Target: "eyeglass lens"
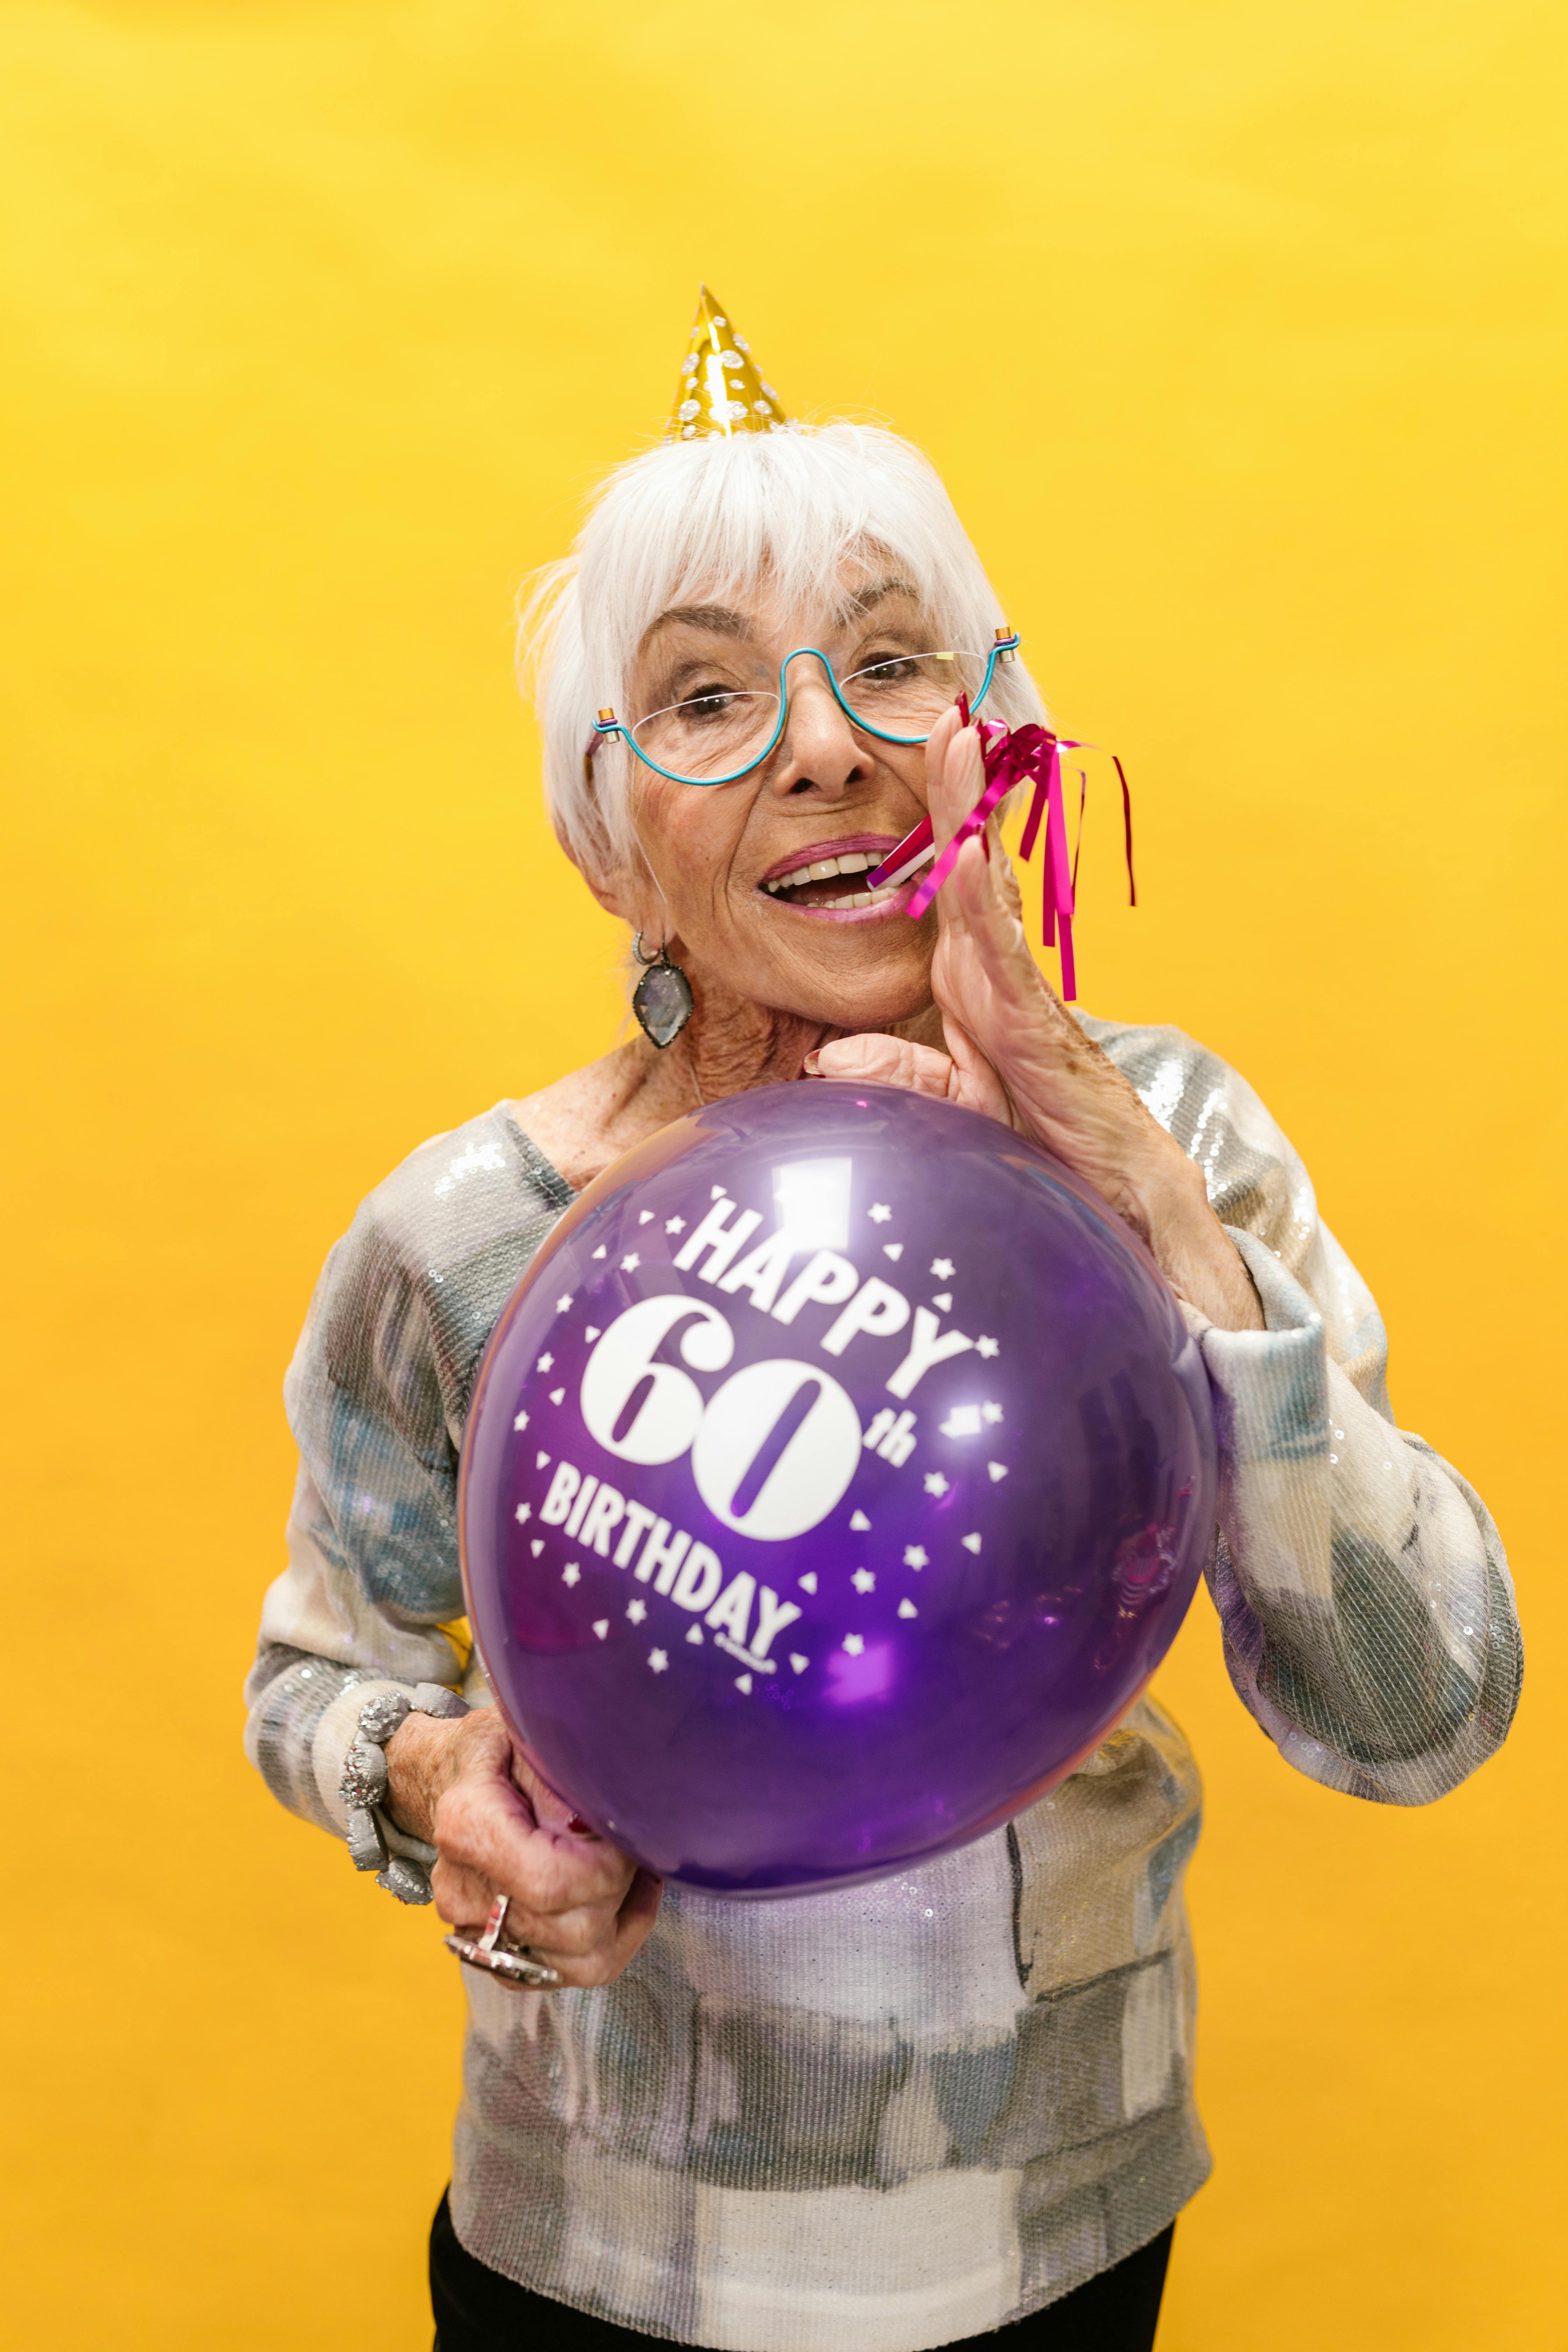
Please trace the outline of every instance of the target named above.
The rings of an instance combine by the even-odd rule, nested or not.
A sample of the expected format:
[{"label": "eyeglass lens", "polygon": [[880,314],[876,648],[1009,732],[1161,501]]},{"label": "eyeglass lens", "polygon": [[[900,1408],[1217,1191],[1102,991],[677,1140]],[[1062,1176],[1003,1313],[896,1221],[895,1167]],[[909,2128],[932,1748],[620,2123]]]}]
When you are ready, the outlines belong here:
[{"label": "eyeglass lens", "polygon": [[[761,754],[779,723],[779,694],[736,689],[716,684],[698,687],[681,701],[637,721],[630,730],[640,751],[659,768],[698,782],[731,772]],[[839,680],[839,692],[855,718],[885,735],[922,741],[961,692],[973,699],[983,683],[988,656],[983,654],[943,650],[882,660]]]}]

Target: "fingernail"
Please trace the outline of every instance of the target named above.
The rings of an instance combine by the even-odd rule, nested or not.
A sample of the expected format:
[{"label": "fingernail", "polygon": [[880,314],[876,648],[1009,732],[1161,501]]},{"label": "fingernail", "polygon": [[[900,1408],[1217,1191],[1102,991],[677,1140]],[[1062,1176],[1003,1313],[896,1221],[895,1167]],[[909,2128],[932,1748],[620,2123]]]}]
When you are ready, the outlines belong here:
[{"label": "fingernail", "polygon": [[815,1049],[804,1058],[803,1068],[805,1075],[815,1077],[820,1074],[818,1053]]},{"label": "fingernail", "polygon": [[577,1814],[573,1814],[567,1824],[568,1830],[574,1834],[591,1837],[597,1836],[592,1825]]}]

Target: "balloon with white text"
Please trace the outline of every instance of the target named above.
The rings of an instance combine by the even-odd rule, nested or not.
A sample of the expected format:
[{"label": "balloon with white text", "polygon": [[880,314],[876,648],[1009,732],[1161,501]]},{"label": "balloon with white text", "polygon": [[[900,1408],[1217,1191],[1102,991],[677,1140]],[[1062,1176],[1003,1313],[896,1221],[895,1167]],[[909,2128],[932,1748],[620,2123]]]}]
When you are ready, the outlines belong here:
[{"label": "balloon with white text", "polygon": [[1136,1699],[1175,1633],[1214,1539],[1215,1450],[1205,1373],[1173,1297],[1145,1253],[1102,1202],[1047,1154],[980,1116],[891,1088],[816,1082],[764,1088],[692,1113],[626,1155],[574,1202],[529,1265],[498,1323],[476,1385],[461,1452],[460,1531],[468,1614],[489,1684],[518,1739],[582,1816],[649,1870],[731,1896],[778,1895],[888,1874],[994,1830],[1089,1756]]}]

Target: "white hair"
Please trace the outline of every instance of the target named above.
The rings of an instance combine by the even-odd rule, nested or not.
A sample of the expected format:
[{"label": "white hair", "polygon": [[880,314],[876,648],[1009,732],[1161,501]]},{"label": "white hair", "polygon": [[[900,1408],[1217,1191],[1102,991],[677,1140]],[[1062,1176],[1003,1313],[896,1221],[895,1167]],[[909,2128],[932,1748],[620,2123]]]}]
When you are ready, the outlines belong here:
[{"label": "white hair", "polygon": [[[665,608],[762,580],[792,608],[816,609],[835,598],[846,560],[858,554],[887,559],[907,578],[949,646],[984,650],[1007,616],[932,465],[913,445],[882,427],[840,423],[661,445],[621,465],[604,482],[571,555],[532,575],[519,604],[519,671],[542,721],[545,794],[553,826],[567,854],[588,873],[603,877],[630,866],[636,853],[626,796],[633,755],[612,738],[586,762],[596,711],[607,704],[626,718],[631,671],[645,632]],[[998,667],[986,710],[1014,725],[1046,714],[1022,660]]]}]

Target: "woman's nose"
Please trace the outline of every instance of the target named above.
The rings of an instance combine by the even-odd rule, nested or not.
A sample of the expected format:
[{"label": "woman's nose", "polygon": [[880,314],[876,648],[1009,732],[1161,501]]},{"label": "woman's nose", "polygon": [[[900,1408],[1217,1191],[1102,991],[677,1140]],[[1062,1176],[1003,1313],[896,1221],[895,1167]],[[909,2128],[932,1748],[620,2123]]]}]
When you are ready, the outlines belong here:
[{"label": "woman's nose", "polygon": [[795,665],[786,686],[789,698],[784,731],[774,757],[770,784],[781,796],[811,789],[826,798],[838,798],[851,783],[870,774],[872,764],[816,663]]}]

